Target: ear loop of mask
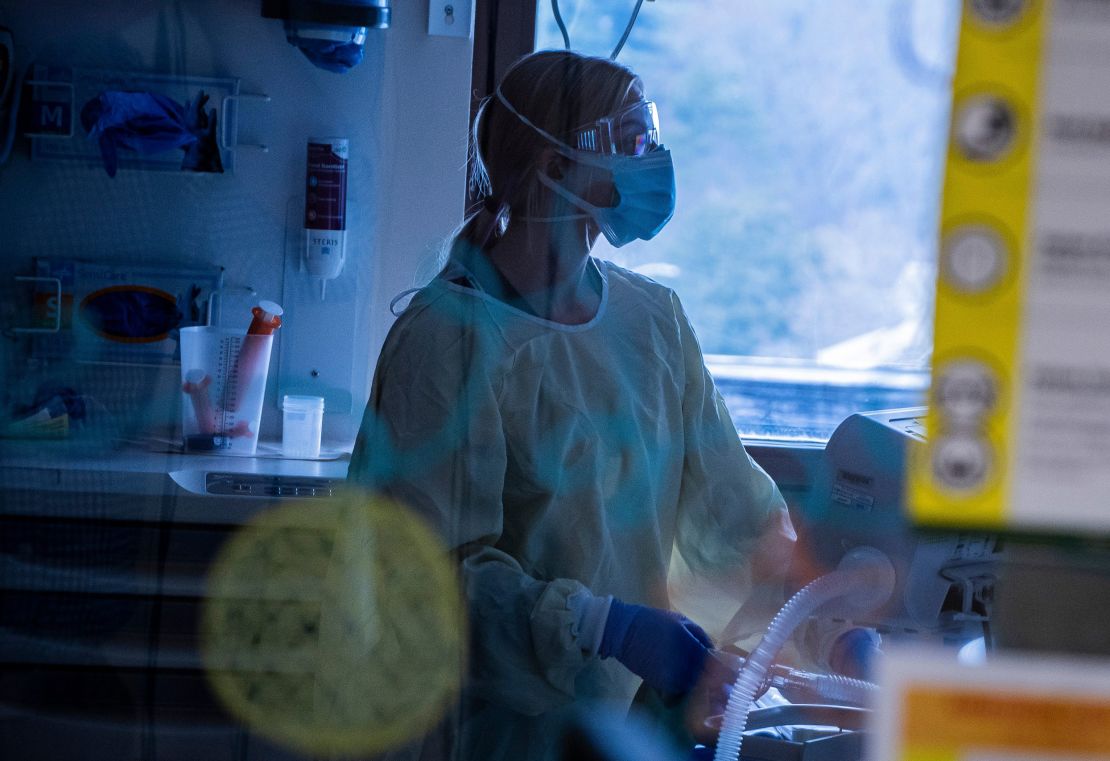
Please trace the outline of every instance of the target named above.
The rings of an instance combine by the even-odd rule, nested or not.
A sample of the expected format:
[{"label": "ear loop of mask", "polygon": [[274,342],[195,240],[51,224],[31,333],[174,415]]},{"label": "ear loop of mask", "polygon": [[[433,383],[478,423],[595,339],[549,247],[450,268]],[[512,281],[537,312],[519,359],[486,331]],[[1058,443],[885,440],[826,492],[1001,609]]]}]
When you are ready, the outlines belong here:
[{"label": "ear loop of mask", "polygon": [[[514,108],[504,95],[499,84],[495,90],[495,95],[505,108],[524,124],[549,141],[568,150],[573,150],[570,146],[536,125]],[[534,221],[553,222],[570,221],[593,218],[591,214],[584,210],[576,213],[547,216],[518,216],[517,218],[526,221]],[[540,182],[546,187],[551,187],[550,183],[556,182],[541,170],[537,170],[537,175],[541,178]],[[564,195],[564,200],[568,200]]]},{"label": "ear loop of mask", "polygon": [[[563,196],[558,194],[554,196],[558,204],[573,210],[565,213],[543,215],[541,214],[513,215],[522,221],[543,222],[567,222],[591,219],[591,215],[586,211]],[[548,188],[557,182],[541,169],[537,168],[536,173],[536,181],[541,185]],[[530,202],[530,211],[534,204]]]}]

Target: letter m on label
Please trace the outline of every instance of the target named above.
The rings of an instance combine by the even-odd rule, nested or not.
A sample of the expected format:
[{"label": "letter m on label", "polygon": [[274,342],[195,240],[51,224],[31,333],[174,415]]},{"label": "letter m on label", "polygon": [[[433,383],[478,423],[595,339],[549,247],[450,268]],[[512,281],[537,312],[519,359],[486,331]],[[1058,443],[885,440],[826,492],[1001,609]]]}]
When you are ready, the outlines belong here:
[{"label": "letter m on label", "polygon": [[40,134],[48,134],[69,135],[71,126],[71,107],[70,103],[50,102],[40,102],[32,110],[32,132]]}]

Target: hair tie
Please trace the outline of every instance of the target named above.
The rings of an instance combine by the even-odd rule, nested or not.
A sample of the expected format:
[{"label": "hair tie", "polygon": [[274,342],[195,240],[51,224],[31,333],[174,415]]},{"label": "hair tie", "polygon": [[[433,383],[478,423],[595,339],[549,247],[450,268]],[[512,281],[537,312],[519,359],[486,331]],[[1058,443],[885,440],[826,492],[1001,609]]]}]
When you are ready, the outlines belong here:
[{"label": "hair tie", "polygon": [[500,214],[503,203],[492,195],[488,195],[483,200],[483,208],[487,211],[495,216]]},{"label": "hair tie", "polygon": [[499,238],[505,234],[509,224],[509,204],[492,196],[487,196],[482,201],[482,210],[489,213],[492,218],[483,239],[487,242],[492,238]]}]

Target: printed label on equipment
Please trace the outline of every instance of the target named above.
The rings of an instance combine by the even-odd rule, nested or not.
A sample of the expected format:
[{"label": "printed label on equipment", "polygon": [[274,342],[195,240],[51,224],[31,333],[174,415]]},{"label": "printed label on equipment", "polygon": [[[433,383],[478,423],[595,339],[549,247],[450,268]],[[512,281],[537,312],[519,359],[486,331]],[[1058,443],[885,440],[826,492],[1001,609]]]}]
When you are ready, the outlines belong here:
[{"label": "printed label on equipment", "polygon": [[952,126],[942,206],[933,376],[926,451],[913,456],[909,502],[915,519],[928,524],[990,528],[1010,527],[1063,532],[1105,532],[1110,526],[1104,495],[1110,491],[1110,329],[1110,216],[1110,20],[1110,0],[970,0],[965,3],[953,90]]}]

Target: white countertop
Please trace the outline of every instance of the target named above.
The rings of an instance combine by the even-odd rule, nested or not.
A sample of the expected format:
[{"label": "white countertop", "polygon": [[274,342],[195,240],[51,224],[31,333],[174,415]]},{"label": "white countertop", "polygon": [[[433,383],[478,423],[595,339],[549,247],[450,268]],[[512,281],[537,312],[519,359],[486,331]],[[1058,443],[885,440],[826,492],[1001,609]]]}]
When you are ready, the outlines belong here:
[{"label": "white countertop", "polygon": [[284,458],[278,455],[278,442],[262,442],[259,446],[259,455],[251,457],[160,451],[134,446],[98,446],[92,441],[0,440],[0,468],[13,468],[110,471],[124,473],[156,473],[165,474],[183,470],[196,470],[277,475],[291,475],[345,478],[349,456],[348,452],[336,451],[314,460]]},{"label": "white countertop", "polygon": [[[59,493],[111,496],[109,514],[124,520],[147,520],[167,512],[175,514],[170,520],[185,520],[188,514],[205,521],[193,506],[184,514],[174,506],[182,498],[202,502],[272,503],[276,499],[325,496],[331,485],[340,485],[346,478],[350,454],[339,451],[334,459],[308,460],[288,459],[273,455],[250,457],[158,452],[129,445],[121,448],[98,447],[91,441],[54,441],[0,440],[0,491],[3,514],[70,514],[68,504],[73,502],[73,517],[89,517],[89,500],[48,498]],[[226,493],[214,494],[208,486],[215,476],[226,484],[254,483],[253,494]]]}]

